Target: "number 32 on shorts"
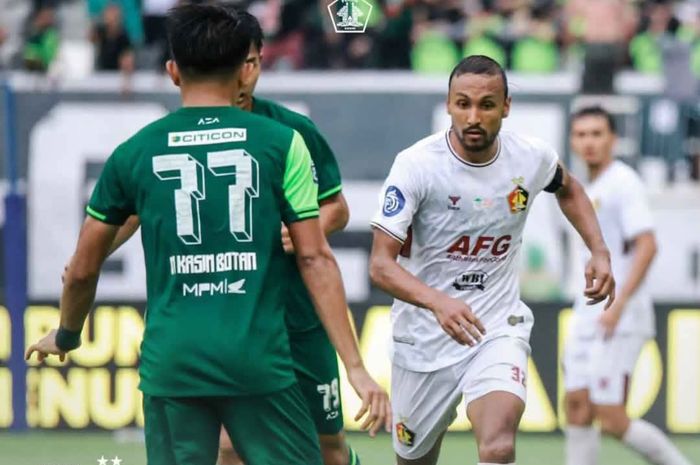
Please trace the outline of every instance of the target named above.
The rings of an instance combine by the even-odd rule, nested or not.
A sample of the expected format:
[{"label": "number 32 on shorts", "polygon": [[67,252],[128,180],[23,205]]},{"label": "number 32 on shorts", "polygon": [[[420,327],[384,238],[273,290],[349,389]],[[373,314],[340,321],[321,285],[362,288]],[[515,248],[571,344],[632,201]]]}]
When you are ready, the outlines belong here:
[{"label": "number 32 on shorts", "polygon": [[511,379],[514,381],[523,385],[523,387],[526,387],[526,378],[524,370],[517,366],[513,365],[511,368],[511,375],[512,373]]}]

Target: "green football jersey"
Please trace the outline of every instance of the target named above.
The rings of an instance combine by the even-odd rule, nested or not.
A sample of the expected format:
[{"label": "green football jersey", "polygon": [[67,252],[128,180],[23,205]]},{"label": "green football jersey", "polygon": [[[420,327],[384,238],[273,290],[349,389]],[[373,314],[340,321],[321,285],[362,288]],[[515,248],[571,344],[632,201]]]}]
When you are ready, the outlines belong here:
[{"label": "green football jersey", "polygon": [[151,396],[223,396],[266,393],[281,390],[295,382],[284,320],[284,304],[288,262],[281,245],[280,225],[318,216],[317,187],[313,173],[313,164],[301,135],[295,131],[271,120],[233,107],[185,107],[147,126],[115,150],[106,163],[87,208],[88,214],[105,223],[120,225],[133,213],[140,217],[147,278],[147,310],[140,366],[141,390]]},{"label": "green football jersey", "polygon": [[[313,122],[307,117],[269,100],[254,98],[252,112],[275,120],[299,132],[303,138],[308,148],[315,167],[318,180],[318,200],[321,201],[338,193],[342,190],[340,172],[337,161],[328,143],[318,130]],[[288,285],[286,321],[289,332],[297,332],[304,331],[318,327],[321,323],[314,309],[313,304],[297,267],[294,256],[288,256],[290,273],[287,279]]]}]

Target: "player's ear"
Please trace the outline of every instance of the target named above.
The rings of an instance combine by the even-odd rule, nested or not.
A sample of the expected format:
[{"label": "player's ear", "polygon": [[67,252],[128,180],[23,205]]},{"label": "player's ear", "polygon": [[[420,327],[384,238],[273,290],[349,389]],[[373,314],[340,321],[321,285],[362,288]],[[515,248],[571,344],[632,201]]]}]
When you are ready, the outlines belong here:
[{"label": "player's ear", "polygon": [[504,118],[508,117],[510,109],[511,103],[511,97],[509,96],[508,98],[507,96],[504,102],[503,118]]},{"label": "player's ear", "polygon": [[166,70],[172,81],[175,86],[179,87],[181,81],[179,69],[175,61],[171,59],[166,62]]}]

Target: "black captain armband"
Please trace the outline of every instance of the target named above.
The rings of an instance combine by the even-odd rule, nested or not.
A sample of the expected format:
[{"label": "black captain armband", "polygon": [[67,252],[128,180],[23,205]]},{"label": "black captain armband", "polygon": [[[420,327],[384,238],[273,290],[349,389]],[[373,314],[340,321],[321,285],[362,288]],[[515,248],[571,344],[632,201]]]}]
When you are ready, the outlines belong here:
[{"label": "black captain armband", "polygon": [[558,190],[563,186],[563,171],[562,166],[558,164],[553,178],[551,182],[543,190],[549,193],[554,193]]}]

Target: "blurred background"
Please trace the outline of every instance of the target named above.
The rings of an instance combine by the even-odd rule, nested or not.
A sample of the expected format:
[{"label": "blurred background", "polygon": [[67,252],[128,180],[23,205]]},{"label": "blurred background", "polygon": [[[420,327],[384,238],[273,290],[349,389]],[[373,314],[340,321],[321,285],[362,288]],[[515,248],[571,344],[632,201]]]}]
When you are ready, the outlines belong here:
[{"label": "blurred background", "polygon": [[[700,460],[700,1],[575,0],[261,0],[233,2],[257,15],[265,33],[263,73],[257,92],[311,117],[337,154],[352,217],[346,230],[330,238],[344,276],[349,303],[369,368],[386,387],[390,381],[388,351],[390,298],[370,286],[366,267],[371,238],[368,222],[376,207],[379,190],[396,153],[426,135],[450,127],[445,105],[448,73],[463,56],[487,54],[507,68],[514,108],[503,127],[545,139],[578,177],[586,173],[568,145],[569,114],[583,104],[600,103],[614,114],[620,132],[615,154],[637,170],[646,184],[656,223],[659,253],[647,279],[656,303],[658,338],[646,346],[637,366],[628,407],[632,416],[644,417],[670,432],[693,460]],[[162,68],[168,56],[163,19],[176,0],[0,0],[0,194],[5,200],[0,206],[0,387],[0,463],[38,464],[43,450],[59,450],[60,463],[92,463],[101,447],[131,456],[123,465],[143,462],[137,368],[145,302],[145,275],[139,241],[131,241],[108,260],[101,278],[96,307],[83,347],[66,363],[26,366],[21,356],[27,343],[57,325],[61,270],[72,253],[91,190],[111,150],[144,125],[178,107],[180,98]],[[544,460],[561,452],[562,392],[560,362],[573,290],[583,278],[581,262],[573,253],[571,234],[551,196],[541,195],[532,207],[522,250],[521,292],[536,314],[527,409],[522,425],[527,463],[560,463]],[[358,449],[374,463],[390,463],[391,450],[387,436],[370,445],[357,437]],[[361,28],[343,34],[341,9],[350,1],[360,12]],[[604,463],[641,463],[613,447]],[[346,413],[360,406],[344,381],[343,400]],[[462,410],[453,430],[470,429]],[[555,433],[545,439],[529,433]],[[351,431],[358,426],[348,418],[346,425]],[[117,444],[136,440],[137,446]]]}]

